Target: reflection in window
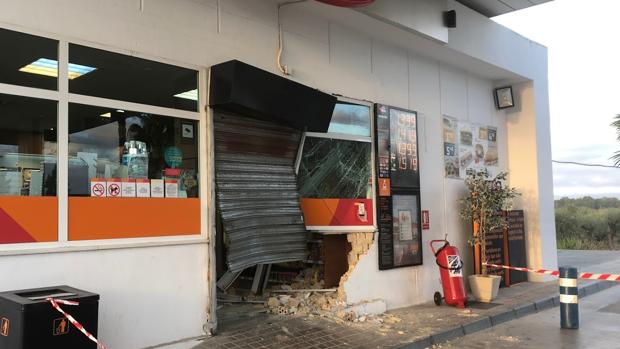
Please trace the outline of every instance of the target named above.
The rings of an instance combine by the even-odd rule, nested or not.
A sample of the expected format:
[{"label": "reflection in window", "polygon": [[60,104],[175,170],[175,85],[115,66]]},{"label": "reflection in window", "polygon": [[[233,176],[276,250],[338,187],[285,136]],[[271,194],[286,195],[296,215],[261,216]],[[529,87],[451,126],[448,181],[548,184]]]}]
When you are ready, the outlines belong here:
[{"label": "reflection in window", "polygon": [[154,197],[198,197],[198,166],[197,125],[196,121],[137,112],[75,104],[69,104],[69,166],[74,175],[69,181],[69,194],[85,196]]},{"label": "reflection in window", "polygon": [[198,110],[197,71],[162,63],[74,44],[69,44],[69,61],[74,64],[93,69],[95,69],[78,79],[69,80],[69,91],[73,93],[159,106],[194,111]]},{"label": "reflection in window", "polygon": [[58,42],[54,40],[16,32],[4,29],[0,29],[0,45],[3,49],[1,54],[2,64],[0,64],[0,83],[4,83],[39,88],[57,90],[57,65],[49,62],[57,62],[58,56]]},{"label": "reflection in window", "polygon": [[336,104],[328,130],[329,133],[339,133],[360,136],[370,137],[370,108],[367,106],[345,103],[340,102]]},{"label": "reflection in window", "polygon": [[56,154],[57,102],[40,99],[0,94],[0,195],[21,196],[56,196]]},{"label": "reflection in window", "polygon": [[355,199],[366,198],[372,198],[371,179],[371,143],[322,138],[307,137],[305,140],[298,178],[300,195],[305,198],[351,198]]}]

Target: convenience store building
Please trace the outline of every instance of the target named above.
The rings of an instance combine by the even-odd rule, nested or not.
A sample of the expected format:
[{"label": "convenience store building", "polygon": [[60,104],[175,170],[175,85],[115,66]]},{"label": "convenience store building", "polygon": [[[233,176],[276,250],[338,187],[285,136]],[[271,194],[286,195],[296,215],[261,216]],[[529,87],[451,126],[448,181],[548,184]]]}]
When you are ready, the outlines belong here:
[{"label": "convenience store building", "polygon": [[[252,266],[307,259],[308,230],[337,251],[334,263],[346,278],[335,278],[350,304],[381,298],[390,309],[427,302],[438,288],[438,272],[427,242],[445,237],[465,252],[469,228],[458,216],[458,199],[465,192],[461,174],[469,165],[509,171],[511,184],[523,194],[516,206],[525,210],[528,267],[552,269],[557,266],[553,204],[546,48],[489,20],[494,9],[476,7],[476,1],[430,0],[403,1],[381,0],[366,8],[348,9],[311,1],[284,5],[272,0],[186,0],[34,1],[5,3],[0,14],[0,195],[0,273],[3,291],[66,284],[101,294],[99,337],[110,347],[141,348],[201,335],[216,328],[216,285],[228,271],[228,277]],[[381,197],[397,198],[389,204],[398,222],[412,222],[385,245],[379,234]],[[449,139],[450,123],[471,130],[487,156],[468,152],[476,140]],[[515,107],[498,110],[493,94],[496,87],[512,86]],[[379,121],[393,119],[403,128],[396,132]],[[227,231],[226,248],[218,247],[218,231]],[[428,211],[429,228],[421,229],[421,211]],[[471,255],[463,252],[464,262],[471,274]],[[448,28],[445,16],[456,17],[456,27]],[[460,144],[456,152],[445,150],[448,143]],[[279,232],[252,241],[264,231]],[[403,129],[403,142],[391,143]]]}]

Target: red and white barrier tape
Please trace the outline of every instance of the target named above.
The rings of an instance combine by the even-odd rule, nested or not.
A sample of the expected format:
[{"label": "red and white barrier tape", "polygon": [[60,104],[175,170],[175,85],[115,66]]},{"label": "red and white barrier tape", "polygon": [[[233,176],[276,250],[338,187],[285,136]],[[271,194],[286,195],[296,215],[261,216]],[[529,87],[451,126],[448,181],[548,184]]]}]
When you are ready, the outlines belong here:
[{"label": "red and white barrier tape", "polygon": [[84,335],[97,344],[98,348],[105,349],[107,348],[101,343],[90,333],[74,318],[69,314],[64,311],[59,305],[60,304],[77,306],[80,302],[63,300],[51,298],[47,298],[47,301],[50,302],[53,307],[59,312],[76,328],[84,334]]},{"label": "red and white barrier tape", "polygon": [[[550,275],[555,276],[559,276],[559,271],[550,270],[542,269],[532,269],[520,267],[513,267],[502,265],[493,264],[487,263],[482,263],[485,265],[494,268],[500,268],[525,272],[530,272],[534,273]],[[589,279],[609,281],[620,281],[620,274],[605,274],[583,273],[579,273],[579,279]]]}]

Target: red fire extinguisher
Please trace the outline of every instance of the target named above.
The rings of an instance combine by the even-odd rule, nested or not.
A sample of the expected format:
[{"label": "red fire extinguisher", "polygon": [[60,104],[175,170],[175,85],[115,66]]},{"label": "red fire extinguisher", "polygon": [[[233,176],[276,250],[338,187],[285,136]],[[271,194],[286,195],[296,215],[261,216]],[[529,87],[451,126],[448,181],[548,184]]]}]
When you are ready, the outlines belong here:
[{"label": "red fire extinguisher", "polygon": [[[464,308],[467,299],[464,287],[462,270],[463,266],[458,249],[450,244],[447,240],[432,240],[429,244],[432,251],[436,258],[436,262],[440,269],[440,273],[445,302],[450,305],[456,306],[460,308]],[[434,297],[435,304],[439,306],[442,302],[442,296],[440,292],[435,292]],[[434,243],[443,243],[443,246],[435,251]]]}]

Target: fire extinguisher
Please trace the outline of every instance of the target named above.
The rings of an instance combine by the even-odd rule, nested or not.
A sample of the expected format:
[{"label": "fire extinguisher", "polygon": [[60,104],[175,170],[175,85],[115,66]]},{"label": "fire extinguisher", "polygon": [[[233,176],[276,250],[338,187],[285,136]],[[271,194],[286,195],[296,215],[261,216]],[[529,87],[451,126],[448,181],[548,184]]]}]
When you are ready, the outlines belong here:
[{"label": "fire extinguisher", "polygon": [[[447,304],[456,306],[460,308],[464,308],[467,299],[464,287],[462,270],[463,264],[457,248],[450,245],[449,241],[445,240],[432,240],[429,244],[432,251],[435,256],[437,265],[439,266],[444,298],[440,292],[435,292],[434,297],[435,304],[439,306],[442,302],[442,297]],[[434,243],[443,243],[443,246],[435,251]]]}]

